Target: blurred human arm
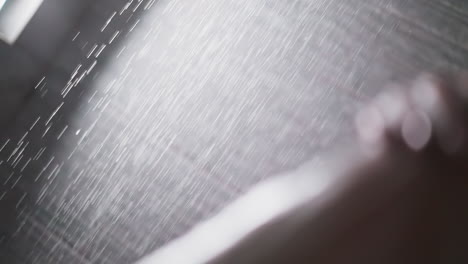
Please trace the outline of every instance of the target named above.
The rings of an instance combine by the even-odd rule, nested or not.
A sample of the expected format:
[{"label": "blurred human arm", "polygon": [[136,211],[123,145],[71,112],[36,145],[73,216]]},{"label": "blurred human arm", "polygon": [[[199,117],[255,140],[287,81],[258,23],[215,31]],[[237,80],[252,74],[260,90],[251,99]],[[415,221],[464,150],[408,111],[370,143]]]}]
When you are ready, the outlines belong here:
[{"label": "blurred human arm", "polygon": [[359,142],[353,149],[346,149],[338,156],[333,156],[323,165],[307,164],[296,170],[274,178],[256,187],[217,215],[196,227],[187,234],[145,258],[139,263],[319,263],[323,264],[340,263],[468,263],[468,254],[464,252],[468,241],[468,211],[465,207],[467,199],[467,172],[465,143],[466,128],[465,87],[464,75],[436,77],[431,75],[425,75],[410,84],[390,90],[379,96],[360,113],[356,120]]}]

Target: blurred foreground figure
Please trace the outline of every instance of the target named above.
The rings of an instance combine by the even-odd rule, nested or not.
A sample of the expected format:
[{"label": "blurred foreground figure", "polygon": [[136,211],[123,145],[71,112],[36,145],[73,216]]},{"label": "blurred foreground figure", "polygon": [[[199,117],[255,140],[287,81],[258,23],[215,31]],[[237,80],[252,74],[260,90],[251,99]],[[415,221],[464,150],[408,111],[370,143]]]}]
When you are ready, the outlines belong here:
[{"label": "blurred foreground figure", "polygon": [[316,263],[320,264],[351,263],[451,263],[468,263],[468,88],[468,76],[460,75],[425,75],[410,83],[390,88],[379,96],[357,115],[356,122],[359,140],[354,149],[349,149],[323,166],[305,165],[297,170],[275,178],[258,186],[213,218],[199,225],[187,234],[145,258],[139,263]]}]

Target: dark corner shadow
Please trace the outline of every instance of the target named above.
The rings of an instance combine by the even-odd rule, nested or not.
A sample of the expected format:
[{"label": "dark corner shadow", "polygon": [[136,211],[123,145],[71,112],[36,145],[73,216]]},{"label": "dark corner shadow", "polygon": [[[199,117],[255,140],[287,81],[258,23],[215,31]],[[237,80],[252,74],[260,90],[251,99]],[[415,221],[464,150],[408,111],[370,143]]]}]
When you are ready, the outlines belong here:
[{"label": "dark corner shadow", "polygon": [[[0,263],[28,263],[32,261],[50,260],[50,252],[60,257],[56,262],[67,263],[80,263],[84,260],[89,261],[86,252],[80,251],[79,233],[87,230],[86,211],[80,211],[79,204],[73,204],[73,197],[80,192],[76,186],[70,188],[77,172],[73,165],[75,151],[81,142],[86,139],[87,131],[83,131],[73,123],[74,116],[83,116],[94,110],[83,106],[100,92],[95,86],[98,78],[121,50],[131,30],[144,12],[146,2],[136,1],[122,1],[102,0],[92,2],[84,11],[77,24],[67,35],[63,45],[57,52],[44,77],[40,77],[32,86],[32,93],[27,96],[27,100],[20,110],[0,132]],[[136,256],[128,256],[128,260],[118,260],[126,262],[132,260]]]}]

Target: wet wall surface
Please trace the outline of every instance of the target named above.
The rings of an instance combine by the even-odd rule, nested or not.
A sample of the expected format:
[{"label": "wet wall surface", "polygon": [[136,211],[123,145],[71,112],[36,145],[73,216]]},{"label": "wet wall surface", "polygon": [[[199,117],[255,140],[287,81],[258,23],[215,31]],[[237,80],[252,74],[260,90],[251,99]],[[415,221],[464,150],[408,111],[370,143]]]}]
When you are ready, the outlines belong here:
[{"label": "wet wall surface", "polygon": [[18,113],[2,126],[0,144],[0,263],[130,263],[190,229],[193,225],[217,212],[255,183],[314,158],[319,159],[321,154],[352,137],[352,116],[357,109],[382,89],[387,82],[409,78],[421,71],[443,68],[457,69],[466,67],[468,5],[464,1],[340,0],[293,1],[273,0],[159,0],[125,1],[97,0],[87,7],[43,72],[35,76],[26,90],[31,95],[18,106]]}]

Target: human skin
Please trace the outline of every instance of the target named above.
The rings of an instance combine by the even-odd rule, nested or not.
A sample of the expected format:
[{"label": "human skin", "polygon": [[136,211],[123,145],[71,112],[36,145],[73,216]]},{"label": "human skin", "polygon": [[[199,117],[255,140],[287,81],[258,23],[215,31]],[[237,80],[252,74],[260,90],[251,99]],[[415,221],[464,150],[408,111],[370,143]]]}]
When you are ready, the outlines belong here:
[{"label": "human skin", "polygon": [[415,80],[392,86],[374,99],[356,116],[357,145],[330,159],[326,169],[317,171],[311,166],[306,166],[262,184],[216,216],[147,258],[141,263],[318,263],[322,264],[353,263],[468,263],[468,191],[468,150],[468,76],[463,73],[452,74],[422,75]]}]

